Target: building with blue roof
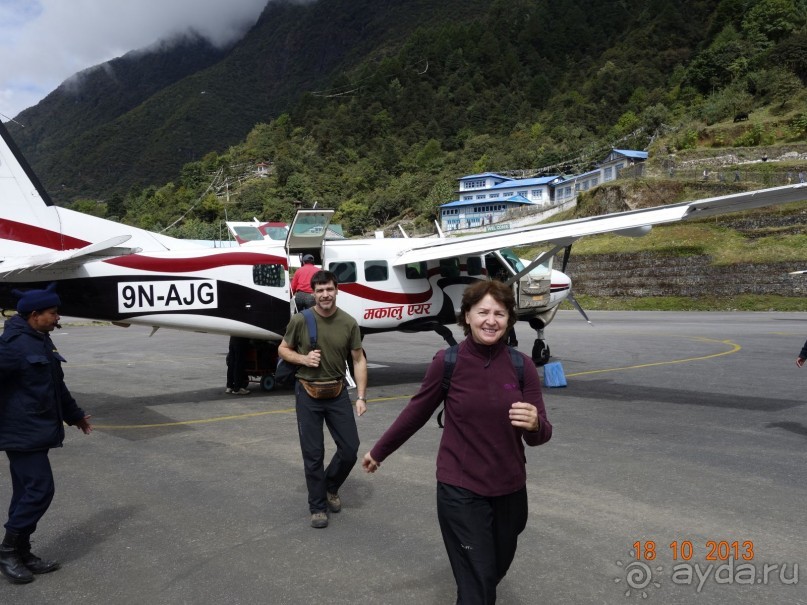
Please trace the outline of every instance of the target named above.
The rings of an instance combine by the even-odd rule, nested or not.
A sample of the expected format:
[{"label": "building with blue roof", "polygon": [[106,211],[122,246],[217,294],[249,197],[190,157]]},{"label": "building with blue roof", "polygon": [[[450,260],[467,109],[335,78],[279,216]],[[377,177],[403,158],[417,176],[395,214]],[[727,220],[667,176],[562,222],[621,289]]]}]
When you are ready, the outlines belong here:
[{"label": "building with blue roof", "polygon": [[588,190],[602,183],[616,179],[624,169],[642,164],[648,158],[648,153],[644,151],[612,149],[606,158],[594,169],[581,174],[569,176],[556,175],[518,179],[490,172],[463,176],[459,178],[458,199],[439,206],[441,226],[445,231],[463,228],[475,228],[500,221],[510,210],[531,207],[539,210],[546,209],[575,200],[579,192]]},{"label": "building with blue roof", "polygon": [[562,177],[556,176],[516,179],[495,173],[484,173],[459,177],[458,199],[440,206],[441,227],[446,230],[478,227],[496,222],[509,210],[529,206],[541,208],[550,206],[552,201],[552,183]]}]

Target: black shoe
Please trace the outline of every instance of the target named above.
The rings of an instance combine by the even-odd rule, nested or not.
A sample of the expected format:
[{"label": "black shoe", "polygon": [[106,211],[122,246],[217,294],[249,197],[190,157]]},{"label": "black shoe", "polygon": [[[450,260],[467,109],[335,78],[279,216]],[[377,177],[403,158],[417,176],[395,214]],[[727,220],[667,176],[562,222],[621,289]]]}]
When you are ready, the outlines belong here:
[{"label": "black shoe", "polygon": [[18,546],[21,535],[11,532],[7,532],[5,538],[0,546],[0,571],[10,582],[18,584],[31,583],[34,579],[32,572],[25,566],[19,553]]},{"label": "black shoe", "polygon": [[18,547],[18,551],[23,564],[34,574],[42,574],[51,572],[60,568],[60,564],[55,561],[42,559],[31,552],[30,536],[21,536],[20,543]]}]

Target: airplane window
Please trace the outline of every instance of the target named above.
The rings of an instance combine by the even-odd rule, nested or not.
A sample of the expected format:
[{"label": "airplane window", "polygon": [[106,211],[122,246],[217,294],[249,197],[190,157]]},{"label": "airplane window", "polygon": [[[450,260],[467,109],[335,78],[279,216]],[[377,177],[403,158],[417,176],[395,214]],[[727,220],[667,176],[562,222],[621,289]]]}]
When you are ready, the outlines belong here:
[{"label": "airplane window", "polygon": [[485,257],[488,276],[492,279],[502,281],[506,281],[510,278],[512,274],[499,260],[494,254],[489,254]]},{"label": "airplane window", "polygon": [[313,213],[315,214],[306,214],[298,217],[294,220],[292,235],[303,237],[321,237],[330,219],[330,214],[325,215]]},{"label": "airplane window", "polygon": [[482,259],[477,256],[467,257],[467,272],[469,276],[475,276],[483,274],[482,267]]},{"label": "airplane window", "polygon": [[455,258],[440,259],[440,275],[443,277],[459,277],[460,273],[460,264],[458,258],[454,257]]},{"label": "airplane window", "polygon": [[365,261],[364,268],[366,281],[370,282],[383,281],[388,280],[388,266],[386,261],[380,260],[378,261]]},{"label": "airplane window", "polygon": [[287,233],[287,227],[266,227],[265,230],[266,234],[270,239],[282,241],[286,239]]},{"label": "airplane window", "polygon": [[285,285],[285,272],[283,266],[279,264],[262,264],[253,266],[253,280],[256,285],[272,287],[281,287]]},{"label": "airplane window", "polygon": [[238,237],[246,241],[260,241],[264,239],[262,234],[257,227],[247,226],[238,226],[233,228]]},{"label": "airplane window", "polygon": [[339,284],[350,283],[356,282],[356,276],[357,274],[355,262],[336,262],[329,264],[329,270],[337,277]]},{"label": "airplane window", "polygon": [[410,263],[405,266],[405,275],[407,279],[423,279],[427,277],[427,268],[425,262],[418,262],[416,263]]},{"label": "airplane window", "polygon": [[516,272],[521,271],[524,267],[517,255],[509,248],[500,249],[500,253]]}]

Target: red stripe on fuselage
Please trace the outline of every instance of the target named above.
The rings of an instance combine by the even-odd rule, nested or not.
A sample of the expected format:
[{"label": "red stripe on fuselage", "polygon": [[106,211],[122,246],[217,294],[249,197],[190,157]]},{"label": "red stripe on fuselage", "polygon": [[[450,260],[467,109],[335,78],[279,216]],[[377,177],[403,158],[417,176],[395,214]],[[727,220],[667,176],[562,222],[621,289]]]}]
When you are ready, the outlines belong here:
[{"label": "red stripe on fuselage", "polygon": [[[246,252],[221,252],[192,257],[176,258],[162,258],[136,254],[110,259],[104,262],[125,268],[156,272],[192,272],[233,265],[281,264],[286,269],[288,265],[287,259],[279,256]],[[56,250],[67,250],[78,249],[91,244],[90,242],[32,225],[0,218],[0,239],[19,242]]]},{"label": "red stripe on fuselage", "polygon": [[287,259],[278,256],[245,252],[235,252],[233,253],[220,253],[201,256],[180,258],[163,258],[151,257],[137,254],[125,256],[105,261],[110,264],[131,269],[156,272],[176,273],[193,272],[235,265],[245,265],[278,264],[287,269]]},{"label": "red stripe on fuselage", "polygon": [[372,288],[357,283],[339,284],[339,289],[352,295],[358,297],[379,302],[393,304],[416,304],[425,302],[431,299],[433,292],[430,284],[428,291],[417,293],[407,293],[389,292]]}]

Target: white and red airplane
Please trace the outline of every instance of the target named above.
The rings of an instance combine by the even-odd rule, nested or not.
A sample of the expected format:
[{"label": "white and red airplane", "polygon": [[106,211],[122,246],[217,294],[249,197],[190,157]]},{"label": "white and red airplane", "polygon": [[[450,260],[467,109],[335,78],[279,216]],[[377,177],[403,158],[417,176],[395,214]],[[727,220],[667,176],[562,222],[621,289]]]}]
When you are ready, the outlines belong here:
[{"label": "white and red airplane", "polygon": [[[240,247],[211,248],[55,206],[4,127],[0,123],[0,308],[12,310],[17,303],[11,289],[38,288],[57,280],[64,315],[109,321],[119,325],[140,325],[242,336],[277,343],[283,336],[293,310],[289,272],[304,254],[313,254],[320,265],[334,272],[339,280],[340,306],[356,318],[363,333],[436,331],[452,342],[448,324],[454,324],[464,288],[475,280],[502,279],[514,288],[519,316],[538,331],[531,357],[539,364],[550,358],[543,334],[564,299],[572,301],[570,277],[552,267],[553,257],[582,236],[612,232],[638,237],[655,225],[807,199],[807,186],[800,184],[620,213],[455,238],[327,239],[332,210],[299,210],[283,241],[239,231]],[[510,248],[545,242],[548,250],[531,261],[520,260]]]}]

